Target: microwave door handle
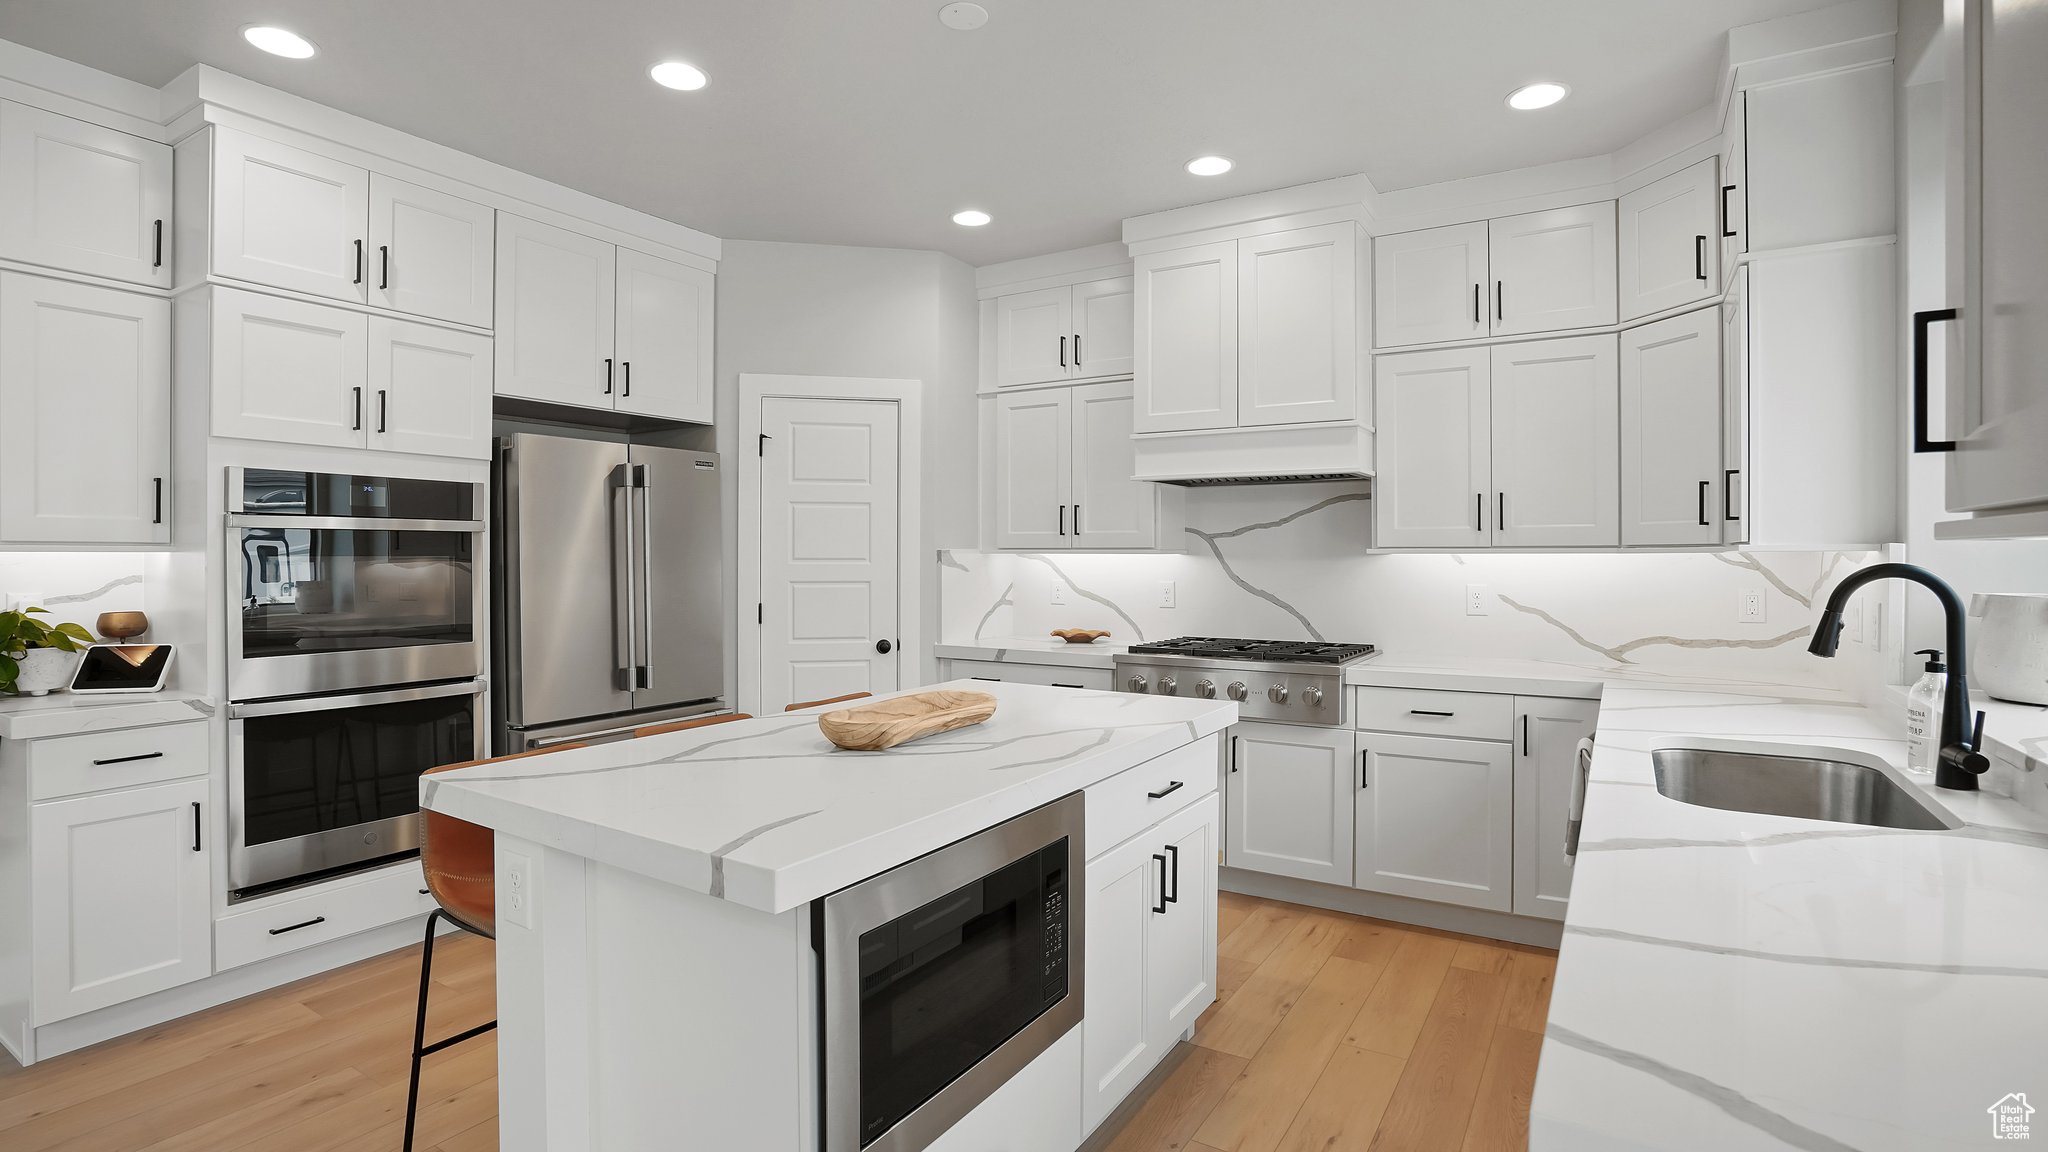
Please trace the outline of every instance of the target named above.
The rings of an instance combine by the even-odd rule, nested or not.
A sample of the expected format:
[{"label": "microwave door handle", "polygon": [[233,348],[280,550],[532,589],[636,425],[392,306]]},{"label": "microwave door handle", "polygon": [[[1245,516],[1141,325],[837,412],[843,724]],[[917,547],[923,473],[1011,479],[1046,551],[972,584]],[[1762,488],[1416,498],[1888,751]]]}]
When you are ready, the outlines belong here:
[{"label": "microwave door handle", "polygon": [[634,687],[638,689],[653,689],[652,674],[655,661],[654,650],[653,591],[651,513],[653,494],[649,464],[635,465],[639,512],[637,539],[640,554],[640,590],[642,601],[640,605],[641,638]]},{"label": "microwave door handle", "polygon": [[[633,566],[633,527],[631,515],[632,465],[622,463],[613,473],[607,512],[616,528],[612,535],[614,572],[613,613],[617,688],[628,691],[632,690],[637,659],[637,639],[634,620],[638,594]],[[624,515],[618,515],[618,502],[622,497],[625,502]]]}]

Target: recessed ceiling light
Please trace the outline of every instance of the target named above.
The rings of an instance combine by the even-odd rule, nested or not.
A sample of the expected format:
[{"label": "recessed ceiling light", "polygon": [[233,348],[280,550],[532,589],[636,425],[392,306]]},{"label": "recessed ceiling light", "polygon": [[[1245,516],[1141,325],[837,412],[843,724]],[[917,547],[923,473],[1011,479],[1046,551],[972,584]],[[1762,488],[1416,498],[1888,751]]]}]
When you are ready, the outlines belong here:
[{"label": "recessed ceiling light", "polygon": [[1201,176],[1213,176],[1225,174],[1233,168],[1233,162],[1224,156],[1206,155],[1191,160],[1184,166],[1190,174]]},{"label": "recessed ceiling light", "polygon": [[312,57],[316,51],[315,46],[302,37],[288,30],[273,26],[251,25],[241,30],[245,40],[254,47],[271,54],[292,59],[303,59]]},{"label": "recessed ceiling light", "polygon": [[938,15],[941,22],[951,29],[966,31],[978,29],[985,25],[990,17],[987,10],[979,4],[968,2],[947,3],[940,9]]},{"label": "recessed ceiling light", "polygon": [[655,82],[671,89],[683,91],[694,91],[705,87],[708,82],[706,74],[694,65],[680,61],[668,61],[655,65],[650,71],[650,75]]},{"label": "recessed ceiling light", "polygon": [[955,213],[952,217],[953,222],[959,225],[967,227],[978,227],[983,226],[991,222],[991,218],[988,213],[978,210],[969,209]]},{"label": "recessed ceiling light", "polygon": [[1519,110],[1532,110],[1547,107],[1557,103],[1566,97],[1570,90],[1566,85],[1554,82],[1537,82],[1518,88],[1506,98],[1506,103],[1512,108]]}]

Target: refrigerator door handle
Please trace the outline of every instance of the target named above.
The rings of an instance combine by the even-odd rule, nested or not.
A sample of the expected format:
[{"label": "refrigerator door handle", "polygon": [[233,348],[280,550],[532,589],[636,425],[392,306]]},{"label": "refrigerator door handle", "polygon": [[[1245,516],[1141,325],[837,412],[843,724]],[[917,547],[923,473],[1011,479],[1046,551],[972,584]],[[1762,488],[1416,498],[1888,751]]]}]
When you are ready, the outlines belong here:
[{"label": "refrigerator door handle", "polygon": [[[613,516],[613,522],[621,527],[613,536],[615,583],[613,610],[615,629],[623,623],[623,658],[617,665],[617,684],[623,690],[629,691],[634,687],[639,660],[636,614],[640,602],[634,566],[635,533],[632,517],[632,493],[636,474],[632,464],[621,464],[614,470],[610,503],[616,508],[616,501],[623,496],[625,503],[624,516]],[[618,592],[617,581],[623,578],[622,595]]]},{"label": "refrigerator door handle", "polygon": [[636,536],[640,552],[640,570],[641,595],[647,600],[639,606],[641,638],[633,684],[634,689],[653,689],[652,672],[655,663],[653,611],[652,601],[654,582],[652,563],[652,514],[653,486],[650,481],[650,464],[635,464],[635,485],[639,495],[639,518]]}]

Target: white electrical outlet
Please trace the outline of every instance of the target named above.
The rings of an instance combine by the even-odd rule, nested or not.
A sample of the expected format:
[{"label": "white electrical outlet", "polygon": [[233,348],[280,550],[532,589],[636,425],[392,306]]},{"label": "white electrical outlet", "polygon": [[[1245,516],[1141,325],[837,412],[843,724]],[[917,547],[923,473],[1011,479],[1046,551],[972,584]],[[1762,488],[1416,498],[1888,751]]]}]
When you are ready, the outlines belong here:
[{"label": "white electrical outlet", "polygon": [[1176,585],[1174,581],[1159,581],[1157,607],[1169,609],[1176,607],[1177,599]]},{"label": "white electrical outlet", "polygon": [[504,919],[523,927],[531,928],[532,866],[529,858],[519,853],[507,852],[504,856],[506,887],[503,902]]},{"label": "white electrical outlet", "polygon": [[1766,603],[1764,593],[1759,590],[1744,590],[1738,594],[1738,621],[1746,623],[1761,623],[1766,621]]},{"label": "white electrical outlet", "polygon": [[1488,587],[1480,584],[1467,584],[1465,590],[1465,611],[1468,616],[1483,616],[1488,614]]},{"label": "white electrical outlet", "polygon": [[1066,583],[1060,580],[1051,581],[1049,603],[1053,606],[1065,606],[1068,601],[1068,589]]}]

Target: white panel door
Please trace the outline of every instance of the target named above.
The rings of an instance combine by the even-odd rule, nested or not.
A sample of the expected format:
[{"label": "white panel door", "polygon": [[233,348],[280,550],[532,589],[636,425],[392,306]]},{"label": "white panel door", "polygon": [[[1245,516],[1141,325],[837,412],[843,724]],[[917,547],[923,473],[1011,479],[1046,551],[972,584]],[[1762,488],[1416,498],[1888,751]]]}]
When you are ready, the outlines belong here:
[{"label": "white panel door", "polygon": [[995,298],[996,379],[997,387],[1064,380],[1073,374],[1073,357],[1071,343],[1076,332],[1072,314],[1073,291],[1068,285]]},{"label": "white panel door", "polygon": [[368,447],[386,450],[475,459],[490,459],[492,427],[492,342],[489,337],[374,315],[368,323],[367,398]]},{"label": "white panel door", "polygon": [[1492,476],[1495,485],[1493,543],[1500,547],[1612,546],[1620,542],[1618,485],[1616,340],[1612,335],[1497,345],[1491,349]]},{"label": "white panel door", "polygon": [[218,287],[211,292],[212,431],[219,436],[335,447],[360,447],[366,443],[366,367],[368,316],[360,312]]},{"label": "white panel door", "polygon": [[208,855],[201,833],[209,782],[199,778],[35,804],[30,807],[31,877],[29,935],[37,943],[33,951],[34,1024],[44,1025],[209,976],[212,923]]},{"label": "white panel door", "polygon": [[1723,419],[1722,518],[1723,544],[1743,544],[1749,541],[1748,491],[1749,397],[1748,366],[1748,269],[1745,265],[1732,273],[1729,292],[1721,304]]},{"label": "white panel door", "polygon": [[1053,388],[1002,394],[995,397],[995,543],[998,548],[1036,550],[1072,548],[1073,458],[1074,435],[1072,429],[1075,389]]},{"label": "white panel door", "polygon": [[616,383],[614,344],[615,245],[501,212],[496,233],[495,390],[496,394],[584,407],[613,408]]},{"label": "white panel door", "polygon": [[1081,1026],[1083,1034],[1082,1130],[1091,1131],[1121,1102],[1163,1056],[1147,990],[1147,945],[1152,932],[1151,921],[1159,916],[1163,847],[1155,838],[1139,836],[1089,862],[1086,867],[1084,984],[1086,1013]]},{"label": "white panel door", "polygon": [[1363,760],[1362,786],[1356,788],[1356,886],[1362,889],[1499,911],[1511,909],[1513,860],[1513,755],[1510,745],[1485,741],[1361,732],[1357,737]]},{"label": "white panel door", "polygon": [[1352,733],[1348,730],[1258,723],[1238,726],[1233,733],[1230,770],[1226,777],[1228,826],[1226,862],[1233,867],[1342,885],[1352,882],[1352,793],[1355,788]]},{"label": "white panel door", "polygon": [[493,315],[494,211],[489,207],[372,172],[369,187],[369,303],[394,310],[482,328],[491,328]]},{"label": "white panel door", "polygon": [[714,276],[708,271],[622,248],[617,249],[616,344],[619,377],[616,401],[617,410],[707,424],[713,419],[713,380]]},{"label": "white panel door", "polygon": [[1216,998],[1216,877],[1219,822],[1218,799],[1213,793],[1141,837],[1166,857],[1159,867],[1167,886],[1147,917],[1146,988],[1147,1015],[1156,1053],[1165,1054]]},{"label": "white panel door", "polygon": [[1493,515],[1489,408],[1491,359],[1485,347],[1379,356],[1374,364],[1378,467],[1373,489],[1375,546],[1383,548],[1470,548],[1487,546]]},{"label": "white panel door", "polygon": [[0,100],[0,257],[165,288],[173,283],[167,247],[172,197],[172,151],[169,146],[25,105]]},{"label": "white panel door", "polygon": [[1725,409],[1721,360],[1722,329],[1719,309],[1708,307],[1621,333],[1621,396],[1622,543],[1626,545],[1677,545],[1721,543],[1725,471],[1722,421]]},{"label": "white panel door", "polygon": [[1721,253],[1719,206],[1721,189],[1716,180],[1716,160],[1710,157],[1621,197],[1617,208],[1619,317],[1624,321],[1719,296]]},{"label": "white panel door", "polygon": [[1609,325],[1617,322],[1615,202],[1595,203],[1489,220],[1489,265],[1494,284],[1492,334],[1507,335]]},{"label": "white panel door", "polygon": [[1138,400],[1135,423],[1138,432],[1233,428],[1238,422],[1239,359],[1238,244],[1233,240],[1138,256],[1135,261],[1136,346],[1133,360]]},{"label": "white panel door", "polygon": [[790,703],[858,692],[891,693],[905,680],[897,630],[899,502],[899,411],[896,402],[770,397],[762,405],[761,524],[761,711],[778,711]]},{"label": "white panel door", "polygon": [[215,127],[211,272],[220,276],[360,303],[366,300],[369,173],[363,169],[232,129]]},{"label": "white panel door", "polygon": [[1484,299],[1488,282],[1486,221],[1378,237],[1374,240],[1374,346],[1393,347],[1482,337],[1488,335],[1490,308]]},{"label": "white panel door", "polygon": [[9,438],[0,455],[0,539],[8,542],[163,543],[169,540],[167,493],[170,473],[170,302],[164,298],[9,272],[0,274],[0,422]]},{"label": "white panel door", "polygon": [[1573,871],[1564,858],[1565,832],[1579,740],[1593,735],[1599,709],[1598,701],[1523,697],[1516,699],[1516,738],[1514,768],[1514,913],[1564,920]]},{"label": "white panel door", "polygon": [[1136,464],[1133,439],[1133,385],[1125,380],[1071,388],[1071,541],[1075,548],[1150,548],[1157,545],[1157,485],[1131,479]]},{"label": "white panel door", "polygon": [[1134,323],[1134,282],[1132,277],[1119,277],[1073,285],[1072,290],[1072,322],[1074,333],[1072,377],[1083,378],[1128,375],[1133,371]]},{"label": "white panel door", "polygon": [[1281,232],[1239,242],[1239,354],[1238,423],[1242,426],[1289,424],[1352,420],[1357,413],[1360,308],[1357,229],[1349,222]]}]

